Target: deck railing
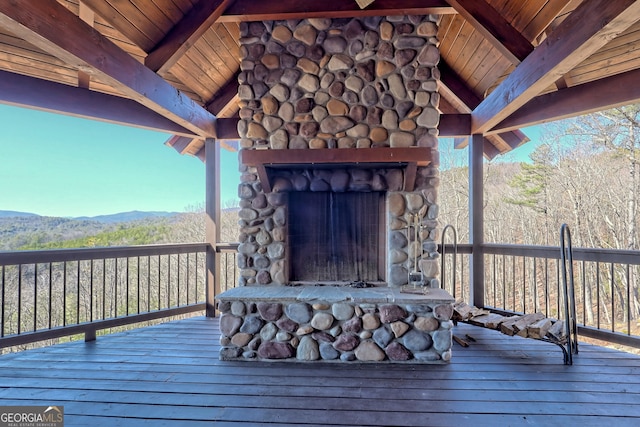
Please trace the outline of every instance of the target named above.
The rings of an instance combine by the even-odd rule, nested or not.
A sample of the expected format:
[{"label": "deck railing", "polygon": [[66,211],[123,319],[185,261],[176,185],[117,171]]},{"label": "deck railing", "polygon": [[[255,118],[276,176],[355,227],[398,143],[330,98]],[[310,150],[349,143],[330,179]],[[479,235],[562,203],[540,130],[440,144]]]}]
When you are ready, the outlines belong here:
[{"label": "deck railing", "polygon": [[[573,248],[576,307],[580,335],[618,344],[640,347],[640,306],[638,293],[640,285],[640,251],[601,249]],[[562,306],[560,251],[558,247],[491,244],[484,244],[483,248],[485,255],[485,278],[484,301],[485,308],[511,313],[527,313],[540,312],[551,318],[557,318]],[[445,288],[455,296],[469,302],[470,296],[468,275],[469,255],[472,251],[469,244],[458,244],[457,280],[453,284],[450,260],[445,262],[446,278]],[[446,244],[446,257],[452,258],[453,247]]]},{"label": "deck railing", "polygon": [[[132,247],[8,252],[0,253],[0,348],[21,345],[83,333],[86,339],[94,339],[97,331],[105,329],[206,310],[206,244],[181,244]],[[580,334],[610,342],[640,347],[639,299],[640,251],[628,251],[574,248],[575,290]],[[559,247],[485,244],[485,307],[512,313],[541,312],[556,319],[562,303],[560,290]],[[458,244],[455,282],[451,262],[445,262],[446,289],[455,297],[470,301],[469,266],[470,244]],[[216,290],[224,291],[236,285],[238,277],[236,257],[237,243],[217,244],[220,261]],[[446,258],[452,258],[453,246],[446,245]]]},{"label": "deck railing", "polygon": [[34,251],[0,252],[0,348],[17,346],[84,333],[86,341],[94,339],[97,331],[142,322],[205,310],[206,251],[208,244],[193,244],[163,245]]}]

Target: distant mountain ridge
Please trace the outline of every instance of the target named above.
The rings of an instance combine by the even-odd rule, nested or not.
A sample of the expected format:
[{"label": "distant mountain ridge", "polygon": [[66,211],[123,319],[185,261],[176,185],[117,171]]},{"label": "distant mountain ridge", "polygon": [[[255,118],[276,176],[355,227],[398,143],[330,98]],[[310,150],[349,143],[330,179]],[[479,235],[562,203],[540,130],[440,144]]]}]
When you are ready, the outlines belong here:
[{"label": "distant mountain ridge", "polygon": [[[179,212],[153,211],[130,211],[128,212],[122,212],[113,214],[93,216],[93,217],[84,216],[67,218],[70,219],[85,221],[94,221],[102,223],[113,223],[134,221],[151,218],[165,218],[174,216],[179,214]],[[42,217],[44,216],[33,213],[7,210],[0,210],[0,218],[10,218],[14,217],[19,218],[29,218]]]}]

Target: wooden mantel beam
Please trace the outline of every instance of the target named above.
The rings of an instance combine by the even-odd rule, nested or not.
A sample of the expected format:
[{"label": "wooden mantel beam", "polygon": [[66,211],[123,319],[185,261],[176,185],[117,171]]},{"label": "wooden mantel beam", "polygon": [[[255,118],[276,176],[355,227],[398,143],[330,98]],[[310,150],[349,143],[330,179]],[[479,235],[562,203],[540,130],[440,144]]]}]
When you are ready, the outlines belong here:
[{"label": "wooden mantel beam", "polygon": [[308,1],[294,0],[260,1],[254,0],[237,0],[219,17],[218,22],[228,22],[295,19],[312,18],[348,18],[370,16],[403,15],[452,14],[456,12],[447,1],[441,0],[376,0],[372,5],[360,10],[355,0],[338,1],[306,0]]},{"label": "wooden mantel beam", "polygon": [[633,0],[590,0],[581,4],[486,98],[472,112],[472,133],[486,133],[540,93],[581,62],[640,19],[640,2]]},{"label": "wooden mantel beam", "polygon": [[534,50],[534,46],[518,31],[505,20],[504,17],[485,0],[448,0],[448,3],[479,32],[497,49],[514,64],[518,64]]},{"label": "wooden mantel beam", "polygon": [[120,97],[21,75],[0,70],[0,103],[29,108],[123,125],[131,126],[193,138],[197,135],[134,101]]},{"label": "wooden mantel beam", "polygon": [[169,70],[192,45],[213,25],[228,6],[234,0],[200,0],[169,32],[160,43],[158,43],[145,59],[145,65],[152,70],[161,74]]},{"label": "wooden mantel beam", "polygon": [[2,0],[0,4],[0,26],[17,36],[84,72],[94,75],[128,97],[200,136],[215,137],[215,116],[186,96],[87,24],[57,1],[40,1],[30,3],[28,8],[19,0]]}]

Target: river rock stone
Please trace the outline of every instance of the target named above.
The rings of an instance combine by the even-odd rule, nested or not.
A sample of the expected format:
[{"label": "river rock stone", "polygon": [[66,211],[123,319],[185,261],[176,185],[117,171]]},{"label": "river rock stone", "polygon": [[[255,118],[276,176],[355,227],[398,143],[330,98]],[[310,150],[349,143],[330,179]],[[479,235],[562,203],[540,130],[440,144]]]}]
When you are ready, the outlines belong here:
[{"label": "river rock stone", "polygon": [[323,47],[327,53],[332,54],[344,53],[347,46],[347,41],[343,37],[337,36],[330,36],[325,39],[323,43]]},{"label": "river rock stone", "polygon": [[422,65],[429,66],[433,66],[437,65],[440,59],[440,53],[437,47],[433,45],[429,44],[424,46],[421,51],[417,57],[417,61]]},{"label": "river rock stone", "polygon": [[331,314],[322,312],[317,312],[313,317],[311,321],[311,326],[319,330],[326,330],[330,329],[335,319]]},{"label": "river rock stone", "polygon": [[270,322],[265,325],[260,331],[260,338],[264,341],[270,341],[274,339],[278,331],[278,327],[273,323]]},{"label": "river rock stone", "polygon": [[349,319],[353,316],[354,312],[354,308],[352,305],[344,303],[337,303],[333,304],[331,308],[333,316],[338,320],[345,320]]},{"label": "river rock stone", "polygon": [[373,313],[365,313],[362,317],[362,327],[367,330],[374,330],[380,327],[380,321],[377,315]]},{"label": "river rock stone", "polygon": [[311,335],[313,339],[314,339],[319,342],[323,342],[332,343],[335,341],[335,337],[329,333],[322,331],[314,331]]},{"label": "river rock stone", "polygon": [[395,74],[391,74],[388,78],[389,85],[389,89],[396,99],[404,99],[407,95],[406,88],[403,81],[401,75]]},{"label": "river rock stone", "polygon": [[291,303],[285,307],[285,313],[288,318],[297,323],[300,324],[308,323],[312,317],[312,309],[310,305],[305,303]]},{"label": "river rock stone", "polygon": [[297,82],[300,87],[308,92],[312,93],[318,90],[320,87],[319,78],[311,74],[306,74]]},{"label": "river rock stone", "polygon": [[362,329],[362,319],[358,317],[354,317],[344,322],[342,328],[344,332],[348,332],[359,333]]},{"label": "river rock stone", "polygon": [[429,332],[437,330],[439,327],[439,321],[433,317],[424,317],[420,316],[415,319],[414,323],[414,327],[418,330],[425,332]]},{"label": "river rock stone", "polygon": [[450,349],[452,345],[452,332],[449,330],[440,330],[433,333],[433,345],[436,350],[441,353],[446,350]]},{"label": "river rock stone", "polygon": [[281,25],[277,25],[273,30],[272,33],[272,37],[276,40],[282,43],[286,43],[291,39],[292,35],[292,33],[290,29],[285,26]]},{"label": "river rock stone", "polygon": [[333,346],[336,350],[345,351],[350,351],[354,349],[359,344],[360,340],[358,336],[353,334],[341,334],[336,340],[333,344]]},{"label": "river rock stone", "polygon": [[409,325],[401,321],[397,321],[390,324],[391,328],[391,329],[395,337],[395,338],[399,338],[403,336],[407,331],[410,327]]},{"label": "river rock stone", "polygon": [[222,334],[226,336],[231,336],[235,334],[239,330],[242,323],[242,318],[228,314],[224,314],[220,317],[219,328]]},{"label": "river rock stone", "polygon": [[267,321],[275,321],[279,319],[282,315],[282,306],[280,303],[261,302],[257,303],[257,311],[263,319]]},{"label": "river rock stone", "polygon": [[355,350],[355,355],[358,360],[363,361],[380,361],[384,360],[386,356],[384,352],[374,342],[368,341],[363,341]]},{"label": "river rock stone", "polygon": [[289,343],[281,342],[276,342],[270,341],[268,342],[263,342],[259,347],[257,353],[260,358],[269,359],[285,359],[293,357],[295,354],[295,350]]},{"label": "river rock stone", "polygon": [[440,115],[438,111],[434,108],[430,107],[425,107],[421,113],[416,120],[416,123],[420,126],[429,128],[433,128],[437,127],[440,119]]},{"label": "river rock stone", "polygon": [[306,335],[301,338],[296,352],[296,360],[309,361],[317,360],[320,358],[320,354],[317,342],[310,336]]},{"label": "river rock stone", "polygon": [[320,342],[319,347],[320,357],[324,360],[334,360],[340,357],[340,352],[333,347],[330,343],[324,342]]},{"label": "river rock stone", "polygon": [[220,351],[219,356],[221,360],[232,360],[238,358],[242,353],[242,348],[236,347],[223,347]]},{"label": "river rock stone", "polygon": [[453,306],[450,304],[440,304],[442,305],[437,305],[434,309],[434,315],[436,319],[441,320],[449,320],[452,318],[453,312]]},{"label": "river rock stone", "polygon": [[246,313],[246,308],[244,303],[240,301],[234,301],[231,305],[231,313],[236,316],[242,316]]},{"label": "river rock stone", "polygon": [[403,361],[410,360],[413,354],[401,344],[398,342],[393,342],[384,350],[389,360],[396,361]]},{"label": "river rock stone", "polygon": [[409,350],[413,352],[418,352],[426,350],[431,347],[433,341],[430,335],[416,330],[412,330],[407,332],[404,336],[402,340],[405,347]]},{"label": "river rock stone", "polygon": [[260,317],[256,315],[249,315],[251,316],[246,316],[242,325],[239,331],[243,333],[254,334],[258,333],[262,327],[264,323]]},{"label": "river rock stone", "polygon": [[393,334],[384,326],[377,329],[373,332],[373,339],[380,347],[384,348],[394,339]]},{"label": "river rock stone", "polygon": [[350,118],[342,116],[337,117],[333,117],[329,116],[320,123],[320,128],[321,132],[333,135],[346,130],[354,126],[355,124]]},{"label": "river rock stone", "polygon": [[408,316],[406,310],[398,305],[392,304],[384,304],[379,307],[380,313],[380,321],[383,323],[391,323],[404,318]]}]

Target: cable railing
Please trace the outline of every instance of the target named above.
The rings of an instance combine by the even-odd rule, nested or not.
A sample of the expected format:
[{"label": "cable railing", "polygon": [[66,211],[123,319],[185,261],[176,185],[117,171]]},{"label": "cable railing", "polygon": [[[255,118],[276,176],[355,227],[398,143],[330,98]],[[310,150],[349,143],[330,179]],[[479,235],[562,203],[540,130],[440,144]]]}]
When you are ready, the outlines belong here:
[{"label": "cable railing", "polygon": [[206,253],[208,244],[197,244],[186,244],[33,251],[0,252],[0,348],[23,346],[41,341],[57,340],[64,337],[84,334],[86,341],[95,339],[97,331],[206,310]]}]

